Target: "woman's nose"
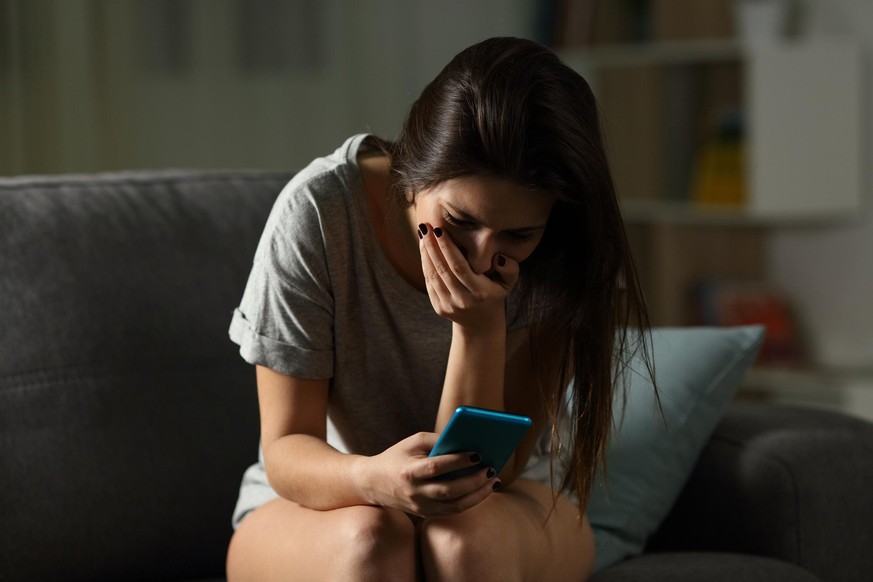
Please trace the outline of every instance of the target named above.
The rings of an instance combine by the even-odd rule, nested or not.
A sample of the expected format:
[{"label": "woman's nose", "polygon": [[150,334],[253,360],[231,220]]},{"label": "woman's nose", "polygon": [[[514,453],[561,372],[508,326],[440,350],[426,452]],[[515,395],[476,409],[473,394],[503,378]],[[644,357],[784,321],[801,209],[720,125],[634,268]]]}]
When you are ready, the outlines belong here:
[{"label": "woman's nose", "polygon": [[493,258],[497,253],[497,249],[487,241],[474,241],[465,246],[459,246],[461,252],[467,260],[470,265],[475,274],[483,274],[491,270]]}]

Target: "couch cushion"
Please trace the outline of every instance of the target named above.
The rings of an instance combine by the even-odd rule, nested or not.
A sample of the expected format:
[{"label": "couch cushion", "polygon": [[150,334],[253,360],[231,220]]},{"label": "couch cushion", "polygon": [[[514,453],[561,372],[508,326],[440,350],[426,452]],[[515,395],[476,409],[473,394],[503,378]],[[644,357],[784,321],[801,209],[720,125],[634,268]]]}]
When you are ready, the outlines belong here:
[{"label": "couch cushion", "polygon": [[832,410],[800,406],[733,402],[710,438],[681,496],[657,533],[650,538],[647,549],[664,550],[722,551],[770,556],[799,565],[825,580],[848,582],[868,582],[873,579],[873,527],[873,496],[869,495],[873,475],[873,423]]},{"label": "couch cushion", "polygon": [[243,289],[260,233],[275,198],[291,174],[240,172],[143,172],[69,177],[0,179],[0,406],[0,547],[4,548],[0,579],[117,579],[221,576],[239,479],[258,448],[257,408],[253,369],[241,360],[226,334],[226,325]]},{"label": "couch cushion", "polygon": [[699,454],[756,356],[763,340],[763,328],[758,326],[731,328],[664,328],[653,330],[651,344],[660,401],[660,407],[643,362],[638,357],[631,361],[626,408],[617,400],[615,410],[616,431],[611,440],[607,455],[607,479],[598,479],[593,489],[587,513],[595,534],[598,571],[630,556],[641,554],[648,538],[666,517],[691,473]]}]

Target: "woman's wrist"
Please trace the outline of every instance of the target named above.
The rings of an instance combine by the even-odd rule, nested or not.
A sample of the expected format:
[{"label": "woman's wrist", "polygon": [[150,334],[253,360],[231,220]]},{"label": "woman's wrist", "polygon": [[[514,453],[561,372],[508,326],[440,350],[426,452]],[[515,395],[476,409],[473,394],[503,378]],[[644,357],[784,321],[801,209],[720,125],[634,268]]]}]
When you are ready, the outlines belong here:
[{"label": "woman's wrist", "polygon": [[357,493],[358,497],[367,505],[382,505],[381,497],[378,493],[379,489],[376,477],[377,473],[374,469],[374,457],[370,457],[362,455],[355,455],[351,465],[349,474]]},{"label": "woman's wrist", "polygon": [[480,340],[491,341],[503,339],[505,342],[506,332],[505,314],[501,312],[499,315],[483,319],[473,324],[453,322],[453,337],[458,336],[465,339],[473,341]]},{"label": "woman's wrist", "polygon": [[436,426],[437,433],[442,430],[457,406],[465,405],[502,410],[504,406],[504,397],[503,393],[506,339],[505,324],[487,327],[473,327],[454,324],[448,363]]}]

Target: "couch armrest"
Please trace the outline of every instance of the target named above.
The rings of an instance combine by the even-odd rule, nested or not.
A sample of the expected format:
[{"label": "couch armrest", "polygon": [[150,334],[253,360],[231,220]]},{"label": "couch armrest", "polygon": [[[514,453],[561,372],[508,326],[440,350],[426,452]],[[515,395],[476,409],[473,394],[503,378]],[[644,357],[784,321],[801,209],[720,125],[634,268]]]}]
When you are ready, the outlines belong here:
[{"label": "couch armrest", "polygon": [[783,405],[740,403],[732,404],[705,448],[694,471],[673,510],[650,542],[649,551],[682,550],[711,550],[763,555],[794,563],[829,581],[865,581],[873,579],[873,424],[837,412]]}]

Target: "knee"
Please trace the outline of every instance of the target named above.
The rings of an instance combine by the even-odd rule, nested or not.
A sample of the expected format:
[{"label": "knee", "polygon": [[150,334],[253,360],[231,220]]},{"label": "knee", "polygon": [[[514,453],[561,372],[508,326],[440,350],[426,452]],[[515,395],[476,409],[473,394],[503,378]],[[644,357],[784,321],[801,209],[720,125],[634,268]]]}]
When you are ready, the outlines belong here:
[{"label": "knee", "polygon": [[473,560],[476,549],[472,541],[472,532],[470,528],[463,527],[458,520],[450,518],[439,518],[425,521],[421,527],[422,552],[426,553],[432,561],[444,562],[456,564]]},{"label": "knee", "polygon": [[[494,546],[501,543],[494,531],[476,519],[460,519],[456,517],[427,520],[421,525],[421,555],[426,571],[430,574],[429,578],[451,580],[515,580],[518,574],[508,569],[505,562],[501,564],[499,558],[500,550]],[[505,536],[509,532],[501,532]]]},{"label": "knee", "polygon": [[410,519],[402,512],[384,508],[368,506],[357,506],[344,509],[345,514],[337,533],[339,545],[351,562],[373,565],[382,562],[414,556],[415,538],[415,528]]}]

